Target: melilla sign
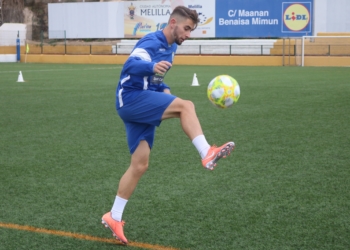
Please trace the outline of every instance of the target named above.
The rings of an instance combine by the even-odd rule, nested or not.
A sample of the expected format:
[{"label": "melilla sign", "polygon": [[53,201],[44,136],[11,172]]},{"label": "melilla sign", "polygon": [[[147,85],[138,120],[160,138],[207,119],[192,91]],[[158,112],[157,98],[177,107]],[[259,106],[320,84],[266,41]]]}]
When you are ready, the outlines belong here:
[{"label": "melilla sign", "polygon": [[170,15],[176,6],[183,5],[191,9],[196,10],[199,15],[200,21],[196,29],[192,32],[191,37],[215,37],[215,23],[214,19],[215,13],[215,8],[216,0],[210,0],[155,0],[153,1],[125,1],[124,10],[124,34],[125,38],[138,38],[142,37],[150,32],[161,30],[167,25]]},{"label": "melilla sign", "polygon": [[173,9],[178,5],[183,5],[198,12],[200,20],[196,30],[192,31],[191,38],[202,37],[231,38],[235,37],[244,38],[295,37],[307,35],[312,35],[312,26],[313,0],[296,1],[292,0],[208,0],[154,0],[152,1],[125,1],[124,10],[124,37],[139,38],[150,32],[163,29],[167,24],[170,15]]}]

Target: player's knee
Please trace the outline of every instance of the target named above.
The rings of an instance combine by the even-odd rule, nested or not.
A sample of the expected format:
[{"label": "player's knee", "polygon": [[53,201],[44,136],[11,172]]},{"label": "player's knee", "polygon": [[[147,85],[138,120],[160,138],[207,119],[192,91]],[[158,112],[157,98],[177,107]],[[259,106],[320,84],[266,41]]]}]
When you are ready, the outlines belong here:
[{"label": "player's knee", "polygon": [[184,100],[183,107],[184,110],[189,111],[193,111],[195,110],[195,106],[193,102],[188,100]]},{"label": "player's knee", "polygon": [[134,164],[133,167],[134,174],[138,175],[142,175],[143,174],[147,171],[148,167],[148,163],[137,163],[139,164]]}]

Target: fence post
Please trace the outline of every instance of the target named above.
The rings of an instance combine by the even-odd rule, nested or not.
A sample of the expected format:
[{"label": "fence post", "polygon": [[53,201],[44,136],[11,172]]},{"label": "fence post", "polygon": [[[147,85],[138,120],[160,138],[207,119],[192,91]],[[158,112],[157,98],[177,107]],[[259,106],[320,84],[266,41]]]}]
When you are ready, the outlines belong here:
[{"label": "fence post", "polygon": [[20,62],[20,45],[19,30],[18,32],[16,42],[16,46],[17,58],[17,62]]},{"label": "fence post", "polygon": [[40,33],[40,37],[41,45],[40,43],[41,49],[41,54],[43,54],[43,30],[42,29]]},{"label": "fence post", "polygon": [[282,53],[282,58],[283,62],[282,60],[282,66],[285,66],[285,38],[283,38]]},{"label": "fence post", "polygon": [[263,55],[263,45],[261,45],[261,55]]},{"label": "fence post", "polygon": [[64,41],[65,53],[64,53],[66,56],[66,30],[64,30]]},{"label": "fence post", "polygon": [[289,53],[288,60],[288,65],[291,66],[291,39],[289,36],[288,40],[289,38],[288,43],[288,55]]}]

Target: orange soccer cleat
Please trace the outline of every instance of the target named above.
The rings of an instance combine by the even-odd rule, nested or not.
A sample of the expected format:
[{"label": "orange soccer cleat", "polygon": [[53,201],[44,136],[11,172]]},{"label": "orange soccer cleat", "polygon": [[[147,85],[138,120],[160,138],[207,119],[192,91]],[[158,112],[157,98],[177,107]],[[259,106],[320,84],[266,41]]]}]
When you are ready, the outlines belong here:
[{"label": "orange soccer cleat", "polygon": [[219,147],[217,147],[214,145],[210,148],[205,158],[203,159],[202,160],[202,164],[204,168],[211,170],[213,170],[216,166],[217,161],[222,158],[226,158],[229,154],[230,156],[231,151],[233,151],[235,146],[234,142],[229,142]]},{"label": "orange soccer cleat", "polygon": [[111,212],[107,212],[109,213],[104,214],[102,218],[102,223],[106,228],[108,227],[112,232],[114,237],[118,240],[123,244],[128,244],[128,241],[124,235],[123,228],[125,222],[123,221],[120,222],[115,220],[111,217]]}]

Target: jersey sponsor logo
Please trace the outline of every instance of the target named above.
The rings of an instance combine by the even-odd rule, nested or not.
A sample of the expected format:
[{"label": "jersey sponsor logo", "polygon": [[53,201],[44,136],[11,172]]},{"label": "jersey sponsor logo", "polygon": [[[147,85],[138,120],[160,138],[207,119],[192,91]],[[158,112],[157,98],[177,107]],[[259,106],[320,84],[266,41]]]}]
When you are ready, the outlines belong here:
[{"label": "jersey sponsor logo", "polygon": [[151,76],[150,82],[154,84],[161,84],[163,82],[164,78],[165,75],[158,74],[154,74],[156,75]]}]

